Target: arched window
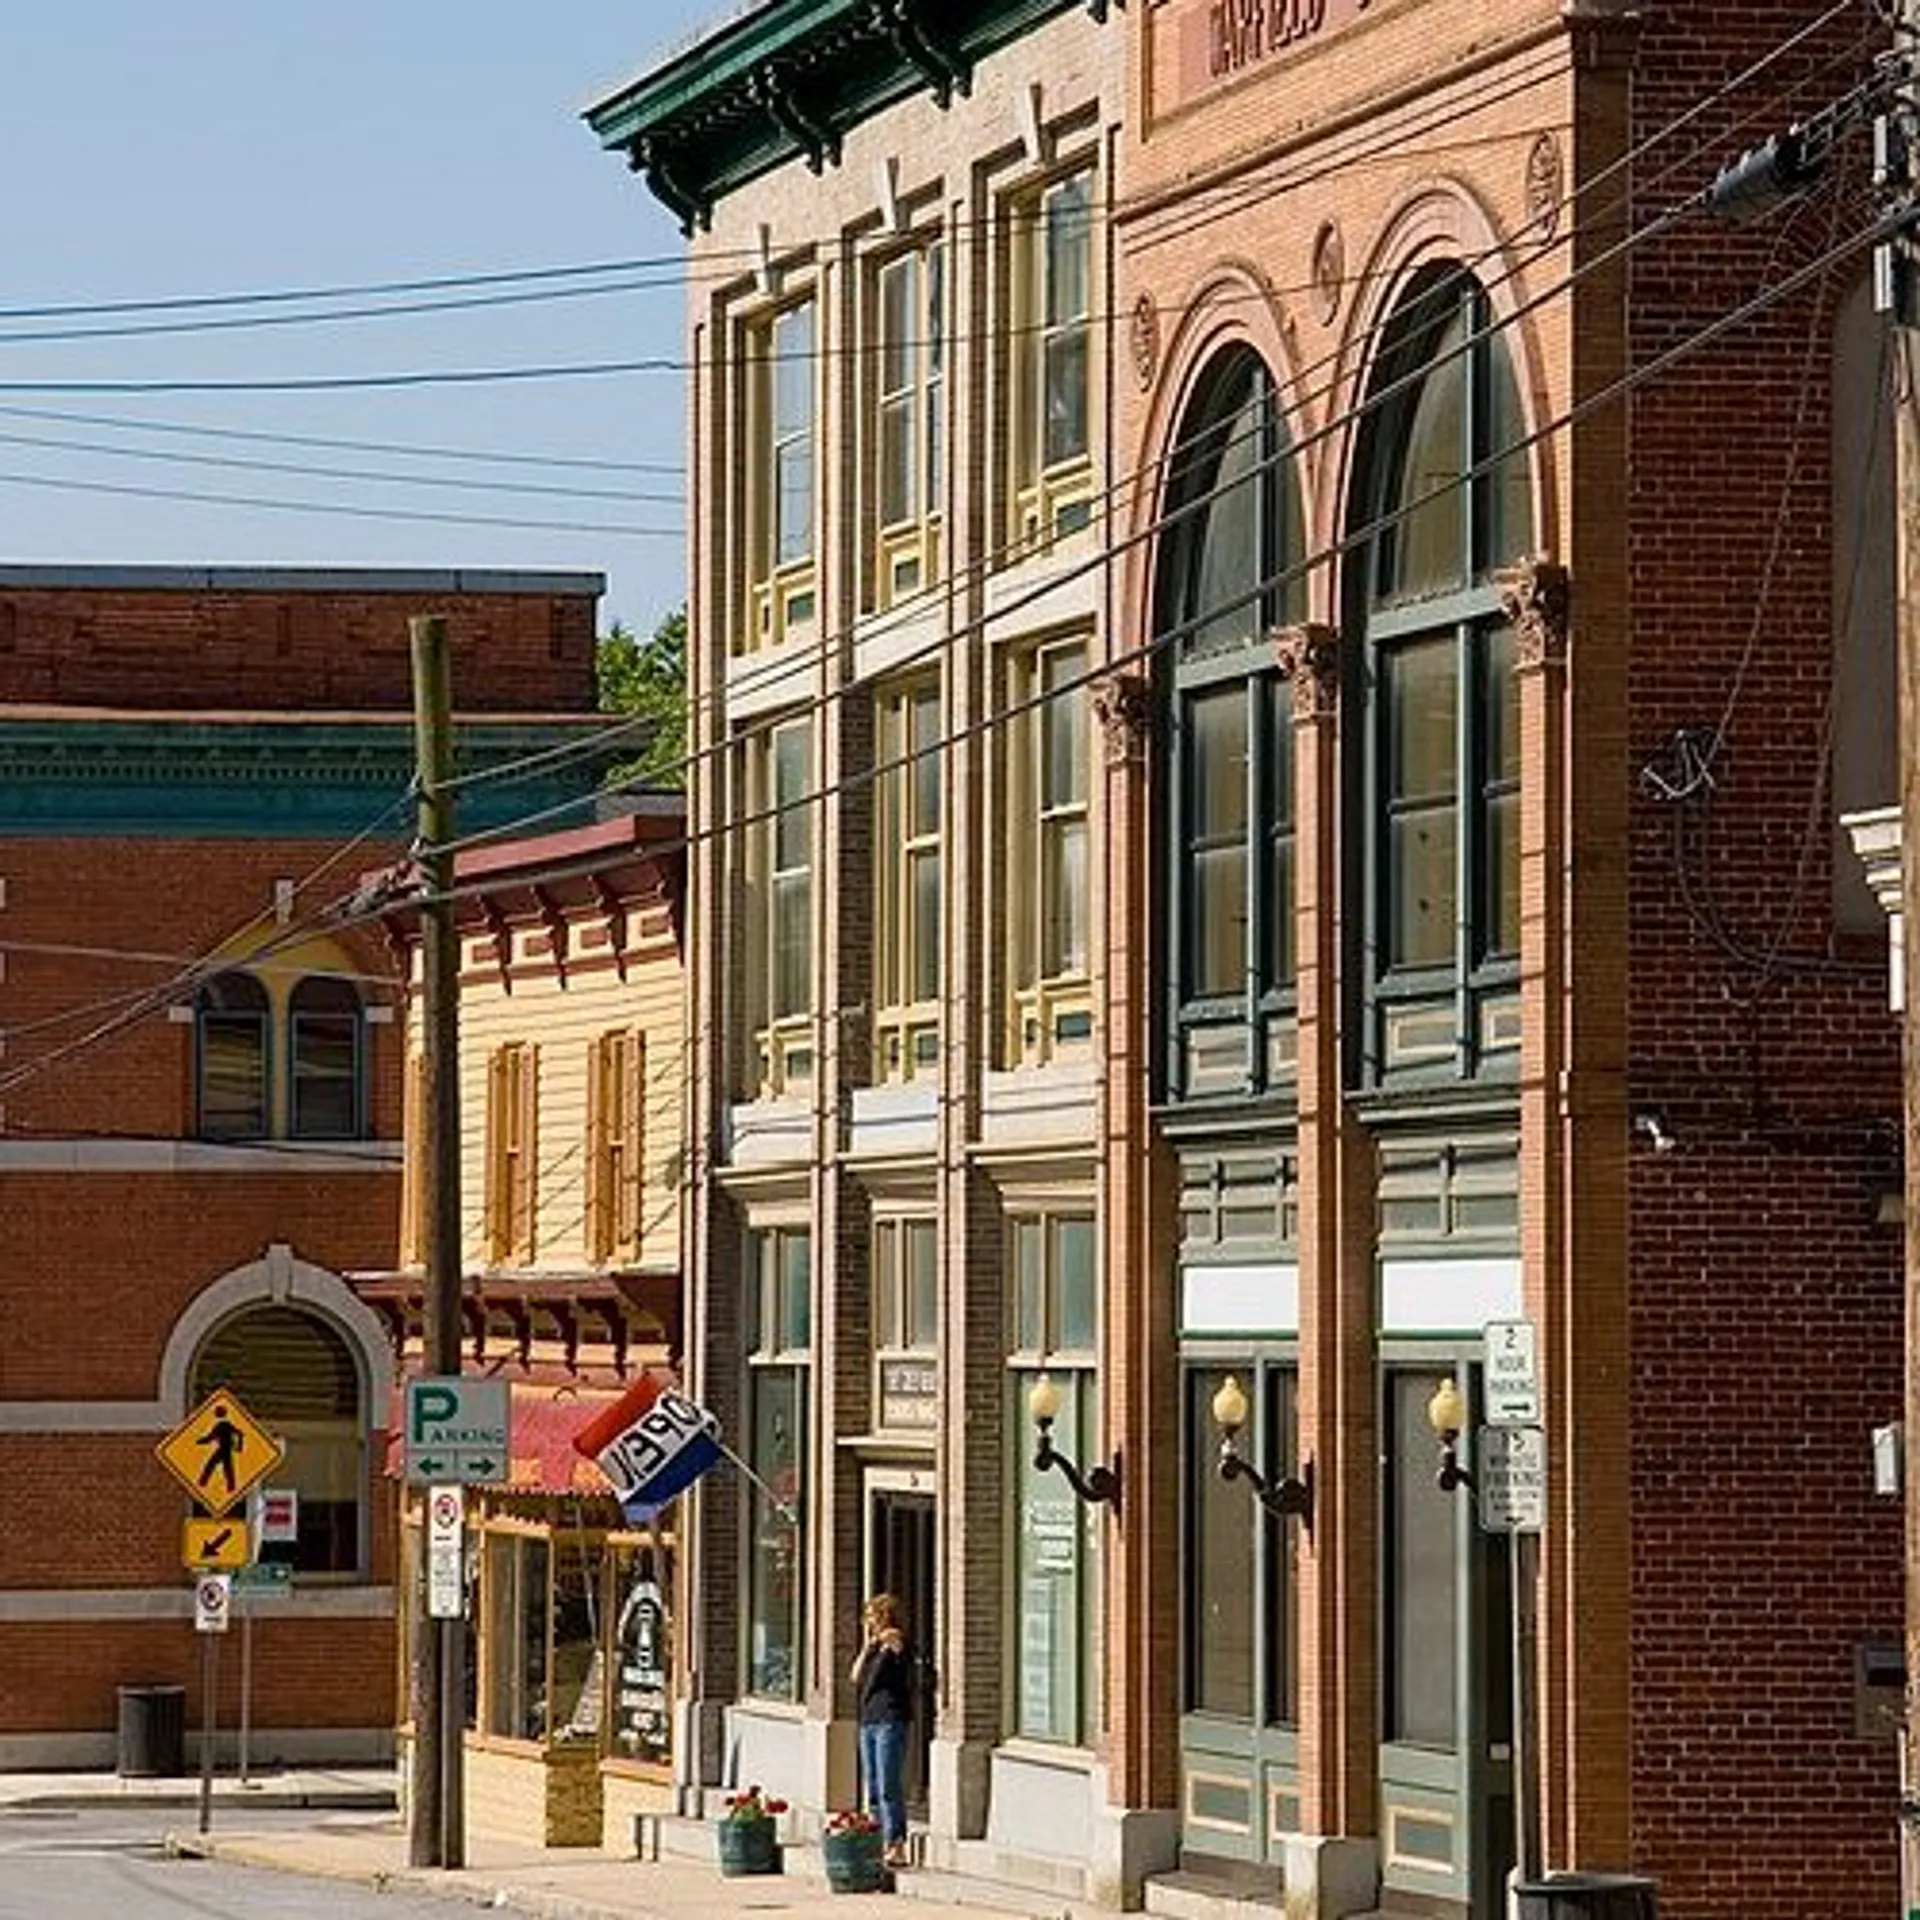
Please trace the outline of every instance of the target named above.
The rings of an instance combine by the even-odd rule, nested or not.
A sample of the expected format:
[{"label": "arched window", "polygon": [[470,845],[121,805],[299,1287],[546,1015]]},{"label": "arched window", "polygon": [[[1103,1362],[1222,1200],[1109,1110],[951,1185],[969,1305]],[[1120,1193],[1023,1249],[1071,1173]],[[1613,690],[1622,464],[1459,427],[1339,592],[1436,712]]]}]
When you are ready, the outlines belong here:
[{"label": "arched window", "polygon": [[357,1138],[363,1130],[364,1106],[361,1063],[362,1009],[359,995],[350,982],[324,976],[309,976],[296,983],[289,1000],[289,1057],[288,1132],[294,1138]]},{"label": "arched window", "polygon": [[287,1453],[266,1484],[297,1494],[297,1538],[292,1544],[263,1546],[260,1558],[287,1560],[299,1574],[352,1575],[364,1569],[366,1552],[364,1519],[367,1461],[360,1371],[344,1338],[325,1320],[298,1308],[276,1305],[245,1310],[217,1326],[195,1358],[188,1399],[194,1405],[219,1388],[231,1391],[266,1430],[283,1441]]},{"label": "arched window", "polygon": [[1294,1053],[1290,1004],[1294,973],[1292,708],[1274,659],[1273,630],[1302,617],[1303,519],[1292,453],[1271,375],[1257,352],[1232,346],[1208,363],[1185,410],[1170,461],[1164,527],[1156,559],[1155,628],[1162,641],[1161,679],[1168,692],[1173,771],[1169,801],[1171,1089],[1177,1096],[1244,1094],[1292,1076]]},{"label": "arched window", "polygon": [[271,1129],[268,1069],[269,1002],[264,986],[251,974],[232,970],[211,977],[198,990],[195,1006],[197,1131],[202,1138],[228,1140],[265,1138]]},{"label": "arched window", "polygon": [[1353,768],[1352,802],[1366,821],[1366,1077],[1471,1075],[1518,1050],[1519,743],[1512,632],[1501,615],[1493,571],[1533,551],[1532,489],[1519,387],[1505,335],[1493,325],[1484,292],[1466,272],[1447,268],[1419,281],[1387,330],[1362,427],[1349,531],[1358,545],[1349,574],[1345,626],[1365,638],[1353,695],[1366,704],[1365,766]]}]

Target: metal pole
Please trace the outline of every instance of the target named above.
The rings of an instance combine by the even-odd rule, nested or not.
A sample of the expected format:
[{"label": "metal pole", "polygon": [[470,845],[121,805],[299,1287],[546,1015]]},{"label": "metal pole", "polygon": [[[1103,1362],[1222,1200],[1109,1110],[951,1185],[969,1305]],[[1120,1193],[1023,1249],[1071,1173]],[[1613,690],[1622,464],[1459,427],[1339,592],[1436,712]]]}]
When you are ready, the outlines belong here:
[{"label": "metal pole", "polygon": [[[426,1168],[424,1372],[456,1376],[461,1372],[460,1113],[458,1074],[458,937],[451,891],[454,877],[453,840],[451,679],[445,618],[431,615],[410,619],[416,737],[417,859],[424,887],[421,923],[423,959],[421,1011],[426,1071],[423,1150]],[[414,1865],[464,1865],[462,1679],[465,1661],[465,1621],[427,1619],[422,1607],[414,1645],[415,1737],[410,1854]]]},{"label": "metal pole", "polygon": [[249,1759],[253,1657],[253,1613],[237,1581],[234,1587],[234,1600],[241,1617],[241,1689],[238,1736],[238,1780],[242,1789],[249,1785]]},{"label": "metal pole", "polygon": [[218,1635],[204,1631],[200,1636],[202,1648],[201,1772],[198,1815],[198,1831],[203,1834],[210,1831],[212,1819],[212,1781],[216,1724]]},{"label": "metal pole", "polygon": [[1537,1604],[1538,1536],[1516,1530],[1509,1535],[1512,1630],[1513,1791],[1517,1877],[1523,1881],[1532,1878],[1540,1864],[1535,1778],[1537,1687]]}]

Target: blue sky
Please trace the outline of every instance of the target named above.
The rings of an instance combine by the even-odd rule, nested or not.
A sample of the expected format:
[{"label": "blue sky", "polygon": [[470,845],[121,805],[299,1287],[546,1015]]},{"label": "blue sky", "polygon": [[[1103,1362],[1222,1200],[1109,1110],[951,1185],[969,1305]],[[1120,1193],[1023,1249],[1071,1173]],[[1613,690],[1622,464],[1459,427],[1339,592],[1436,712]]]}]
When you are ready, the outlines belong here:
[{"label": "blue sky", "polygon": [[[628,275],[654,284],[584,297],[321,324],[209,330],[206,321],[300,311],[286,306],[26,317],[21,310],[333,287],[680,257],[679,232],[618,157],[603,153],[579,116],[582,105],[731,8],[730,0],[466,0],[186,0],[40,0],[9,7],[0,77],[0,561],[15,563],[587,567],[609,576],[602,617],[646,628],[682,595],[682,377],[675,372],[318,394],[30,392],[33,383],[275,379],[541,366],[680,354],[683,292],[672,268]],[[297,444],[303,438],[519,455],[513,465]],[[26,340],[23,334],[187,320],[197,331],[135,338]],[[476,525],[388,517],[396,510],[566,526]],[[392,486],[319,468],[415,474],[433,485]],[[352,515],[241,504],[263,500],[350,506]],[[549,464],[560,460],[658,464],[665,472]],[[573,492],[491,492],[508,481]],[[309,471],[262,471],[232,461],[272,462]]]}]

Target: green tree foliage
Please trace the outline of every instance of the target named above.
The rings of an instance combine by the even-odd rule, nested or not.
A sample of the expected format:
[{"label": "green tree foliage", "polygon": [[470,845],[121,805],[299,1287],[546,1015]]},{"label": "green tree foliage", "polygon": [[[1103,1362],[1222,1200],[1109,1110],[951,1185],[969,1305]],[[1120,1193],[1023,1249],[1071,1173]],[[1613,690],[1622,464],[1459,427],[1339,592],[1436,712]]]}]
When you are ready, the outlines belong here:
[{"label": "green tree foliage", "polygon": [[635,716],[652,724],[635,732],[639,753],[610,776],[610,782],[683,786],[687,745],[686,614],[683,606],[663,617],[650,639],[642,640],[618,623],[596,643],[596,673],[599,709],[605,713]]}]

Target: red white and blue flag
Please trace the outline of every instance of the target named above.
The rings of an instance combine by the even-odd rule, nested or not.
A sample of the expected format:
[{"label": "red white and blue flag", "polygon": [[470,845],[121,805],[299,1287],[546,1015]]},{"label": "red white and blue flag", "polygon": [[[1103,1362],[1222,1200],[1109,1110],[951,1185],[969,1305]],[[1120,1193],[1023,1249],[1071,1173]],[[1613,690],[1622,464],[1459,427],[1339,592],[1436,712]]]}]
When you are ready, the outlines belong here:
[{"label": "red white and blue flag", "polygon": [[715,1415],[648,1374],[643,1374],[626,1392],[574,1435],[575,1450],[596,1462],[609,1479],[629,1521],[644,1524],[723,1457],[720,1423]]}]

